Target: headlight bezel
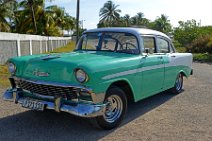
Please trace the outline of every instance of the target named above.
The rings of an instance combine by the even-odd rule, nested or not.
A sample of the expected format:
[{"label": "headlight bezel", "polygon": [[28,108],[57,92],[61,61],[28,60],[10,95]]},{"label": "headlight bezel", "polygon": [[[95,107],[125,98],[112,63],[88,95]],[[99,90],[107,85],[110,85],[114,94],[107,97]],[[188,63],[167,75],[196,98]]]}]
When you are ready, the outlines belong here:
[{"label": "headlight bezel", "polygon": [[8,68],[9,73],[14,74],[15,74],[17,69],[15,64],[11,62],[8,62],[7,66]]},{"label": "headlight bezel", "polygon": [[83,69],[79,68],[75,69],[75,78],[78,82],[83,83],[87,82],[89,79],[88,75]]}]

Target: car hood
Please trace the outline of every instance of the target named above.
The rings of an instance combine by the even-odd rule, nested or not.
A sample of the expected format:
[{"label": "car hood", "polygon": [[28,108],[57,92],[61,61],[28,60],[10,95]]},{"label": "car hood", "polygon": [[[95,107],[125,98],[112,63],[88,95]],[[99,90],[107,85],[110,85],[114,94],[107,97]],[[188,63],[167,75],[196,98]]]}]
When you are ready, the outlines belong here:
[{"label": "car hood", "polygon": [[12,58],[10,61],[14,63],[17,67],[17,69],[16,76],[19,77],[28,79],[43,80],[54,82],[68,83],[73,82],[77,83],[74,75],[74,71],[76,68],[80,68],[84,70],[89,74],[94,74],[98,72],[107,71],[112,69],[116,69],[126,67],[126,65],[130,66],[130,63],[128,64],[122,62],[129,62],[129,60],[133,60],[137,55],[128,54],[120,53],[109,52],[103,51],[105,52],[87,51],[74,51],[76,52],[69,53],[65,53],[45,55],[37,55],[20,57]]}]

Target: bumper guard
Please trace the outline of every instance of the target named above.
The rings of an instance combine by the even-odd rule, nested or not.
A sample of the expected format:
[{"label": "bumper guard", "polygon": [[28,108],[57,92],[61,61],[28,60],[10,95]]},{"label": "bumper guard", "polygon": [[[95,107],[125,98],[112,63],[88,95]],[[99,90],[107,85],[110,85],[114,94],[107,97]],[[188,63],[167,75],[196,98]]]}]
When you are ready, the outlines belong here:
[{"label": "bumper guard", "polygon": [[[66,112],[68,113],[76,116],[89,118],[90,117],[95,117],[103,115],[105,111],[106,105],[107,104],[98,104],[82,103],[78,103],[75,105],[74,106],[66,104],[61,103],[61,98],[56,98],[55,97],[54,102],[52,102],[40,100],[38,101],[45,105],[45,109],[50,109],[54,110],[58,112],[63,111],[61,112]],[[16,89],[9,89],[3,94],[3,98],[5,101],[9,101],[14,102],[17,104],[22,104],[27,97],[21,97],[19,93],[21,93]],[[36,100],[35,98],[34,100]]]}]

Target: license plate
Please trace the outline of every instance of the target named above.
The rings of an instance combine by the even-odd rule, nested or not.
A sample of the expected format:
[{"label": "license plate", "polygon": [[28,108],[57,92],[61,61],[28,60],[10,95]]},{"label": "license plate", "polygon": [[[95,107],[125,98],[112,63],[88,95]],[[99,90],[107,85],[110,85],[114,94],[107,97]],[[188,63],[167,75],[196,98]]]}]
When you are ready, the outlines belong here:
[{"label": "license plate", "polygon": [[38,101],[30,100],[31,99],[27,99],[23,101],[22,106],[22,107],[31,109],[39,111],[43,111],[44,109],[44,104]]}]

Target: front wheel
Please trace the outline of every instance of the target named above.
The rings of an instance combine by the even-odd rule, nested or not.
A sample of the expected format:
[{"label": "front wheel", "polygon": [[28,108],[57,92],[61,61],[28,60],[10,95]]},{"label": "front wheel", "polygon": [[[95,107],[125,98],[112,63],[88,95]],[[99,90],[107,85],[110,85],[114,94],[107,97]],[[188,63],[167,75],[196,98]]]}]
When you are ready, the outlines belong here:
[{"label": "front wheel", "polygon": [[96,118],[97,124],[103,129],[108,130],[112,129],[116,127],[120,124],[124,117],[127,110],[127,101],[126,96],[123,90],[117,87],[111,87],[108,91],[105,98],[104,103],[106,103],[106,110],[103,116],[97,117]]},{"label": "front wheel", "polygon": [[183,74],[181,73],[179,73],[177,77],[175,82],[175,86],[171,89],[172,93],[176,94],[180,94],[178,93],[182,92],[183,84]]}]

